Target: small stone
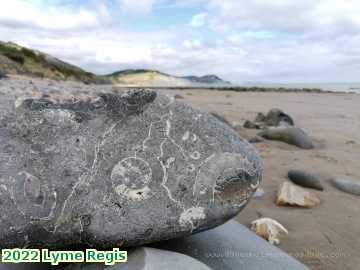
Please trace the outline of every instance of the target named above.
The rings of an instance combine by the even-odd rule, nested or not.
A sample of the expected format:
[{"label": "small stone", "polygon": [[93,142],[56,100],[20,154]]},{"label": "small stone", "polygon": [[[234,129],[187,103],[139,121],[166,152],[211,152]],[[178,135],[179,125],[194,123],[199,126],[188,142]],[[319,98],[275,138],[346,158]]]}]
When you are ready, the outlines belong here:
[{"label": "small stone", "polygon": [[244,123],[244,128],[251,129],[259,129],[261,128],[260,125],[257,124],[249,120],[246,120]]},{"label": "small stone", "polygon": [[260,188],[258,188],[255,193],[254,192],[253,198],[257,199],[262,198],[265,193],[264,189]]},{"label": "small stone", "polygon": [[296,184],[307,188],[311,188],[316,189],[321,191],[325,190],[319,179],[316,175],[306,171],[294,169],[293,169],[288,172],[288,176],[291,181]]},{"label": "small stone", "polygon": [[259,136],[257,136],[250,138],[248,141],[251,143],[259,143],[264,142],[264,139]]},{"label": "small stone", "polygon": [[280,239],[278,238],[282,235],[287,235],[288,231],[285,227],[275,220],[270,218],[261,218],[252,222],[250,228],[253,231],[259,236],[263,238],[271,243],[276,245],[280,244]]},{"label": "small stone", "polygon": [[360,196],[360,181],[358,181],[347,179],[335,179],[333,180],[332,181],[333,185],[340,190],[350,194]]},{"label": "small stone", "polygon": [[314,193],[310,192],[303,188],[292,183],[288,181],[285,181],[280,187],[278,191],[276,203],[279,206],[296,206],[300,207],[309,208],[316,206],[320,204],[320,200],[318,196]]},{"label": "small stone", "polygon": [[273,127],[282,126],[294,126],[294,122],[292,118],[287,114],[282,111],[283,110],[278,109],[274,108],[276,109],[271,109],[265,117],[264,122],[266,126],[275,126]]},{"label": "small stone", "polygon": [[264,122],[266,118],[265,114],[261,112],[259,113],[258,113],[255,119],[255,122]]},{"label": "small stone", "polygon": [[310,149],[314,148],[313,142],[312,142],[311,138],[307,135],[305,131],[299,128],[295,127],[278,127],[274,128],[270,128],[266,129],[265,130],[258,133],[258,136],[260,136],[266,139],[271,140],[275,140],[284,142],[291,145],[294,145],[300,148],[305,149]]},{"label": "small stone", "polygon": [[176,99],[183,99],[185,98],[181,95],[177,94],[173,97]]}]

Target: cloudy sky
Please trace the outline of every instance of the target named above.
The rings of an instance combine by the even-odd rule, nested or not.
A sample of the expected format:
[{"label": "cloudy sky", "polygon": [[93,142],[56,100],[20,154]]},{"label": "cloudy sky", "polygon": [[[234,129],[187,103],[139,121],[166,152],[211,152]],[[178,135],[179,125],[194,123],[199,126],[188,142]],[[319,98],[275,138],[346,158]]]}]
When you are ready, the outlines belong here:
[{"label": "cloudy sky", "polygon": [[194,75],[215,74],[234,82],[360,82],[360,0],[354,0],[0,0],[0,40],[13,41],[22,45],[38,49],[94,72],[103,74],[126,68],[152,68],[178,75],[196,74]]}]

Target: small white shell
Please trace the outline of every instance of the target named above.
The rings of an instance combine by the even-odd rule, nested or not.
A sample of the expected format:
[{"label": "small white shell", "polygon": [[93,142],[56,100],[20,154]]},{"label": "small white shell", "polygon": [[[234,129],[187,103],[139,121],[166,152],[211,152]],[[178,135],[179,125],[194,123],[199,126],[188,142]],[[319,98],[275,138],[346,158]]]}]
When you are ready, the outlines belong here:
[{"label": "small white shell", "polygon": [[279,237],[282,234],[288,235],[288,230],[282,225],[278,222],[277,221],[270,218],[261,218],[252,222],[251,225],[250,229],[255,232],[255,233],[268,241],[272,244],[276,244],[277,246],[280,242]]}]

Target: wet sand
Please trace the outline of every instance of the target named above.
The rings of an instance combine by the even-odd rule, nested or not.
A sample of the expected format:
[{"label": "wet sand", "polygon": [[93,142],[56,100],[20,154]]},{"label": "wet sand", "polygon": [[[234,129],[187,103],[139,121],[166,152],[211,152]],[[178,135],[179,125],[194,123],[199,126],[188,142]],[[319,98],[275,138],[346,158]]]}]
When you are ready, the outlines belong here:
[{"label": "wet sand", "polygon": [[[273,108],[280,108],[293,117],[297,126],[305,129],[315,141],[315,150],[303,150],[280,142],[270,141],[254,144],[261,154],[265,164],[265,172],[261,186],[265,191],[265,195],[259,199],[253,199],[245,209],[236,219],[247,226],[252,221],[260,217],[269,217],[277,220],[289,230],[289,235],[283,238],[279,247],[297,258],[312,269],[320,270],[324,269],[331,270],[347,269],[358,270],[360,263],[360,197],[348,194],[335,189],[327,179],[331,177],[344,177],[360,181],[360,95],[350,94],[308,93],[262,93],[258,92],[242,93],[218,91],[196,90],[163,90],[162,92],[173,95],[178,94],[185,98],[180,100],[186,102],[200,109],[210,112],[215,112],[224,117],[231,123],[241,125],[246,119],[253,120],[258,112],[266,112]],[[274,201],[279,184],[287,179],[287,171],[292,168],[301,168],[322,173],[325,191],[321,192],[313,191],[321,197],[321,205],[311,209],[301,209],[293,207],[279,207],[275,205]],[[256,134],[256,130],[241,129],[240,133],[245,137],[250,137]]]}]

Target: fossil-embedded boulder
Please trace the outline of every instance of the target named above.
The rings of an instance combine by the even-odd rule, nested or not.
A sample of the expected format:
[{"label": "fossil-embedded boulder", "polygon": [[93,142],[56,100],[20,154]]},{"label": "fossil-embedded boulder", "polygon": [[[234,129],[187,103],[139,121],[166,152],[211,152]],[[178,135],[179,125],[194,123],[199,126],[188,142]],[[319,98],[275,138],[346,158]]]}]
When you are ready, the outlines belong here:
[{"label": "fossil-embedded boulder", "polygon": [[2,97],[0,106],[0,247],[26,246],[59,247],[67,245],[86,244],[100,248],[137,245],[187,235],[214,227],[233,217],[242,210],[257,188],[261,179],[262,165],[258,154],[251,145],[241,139],[236,132],[211,116],[169,98],[147,91],[136,91],[121,95],[103,94],[97,98],[75,101],[53,101],[49,99],[20,99],[15,102]]}]

